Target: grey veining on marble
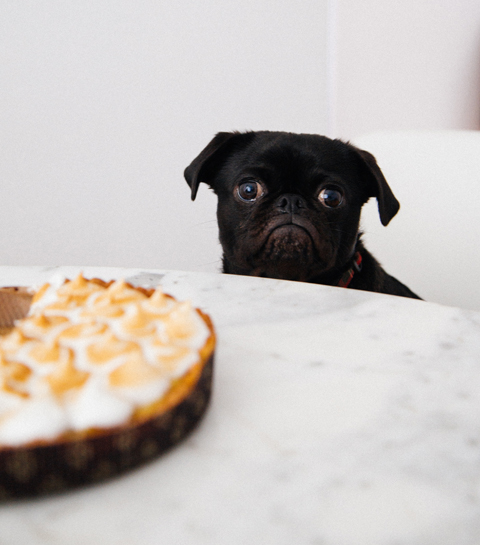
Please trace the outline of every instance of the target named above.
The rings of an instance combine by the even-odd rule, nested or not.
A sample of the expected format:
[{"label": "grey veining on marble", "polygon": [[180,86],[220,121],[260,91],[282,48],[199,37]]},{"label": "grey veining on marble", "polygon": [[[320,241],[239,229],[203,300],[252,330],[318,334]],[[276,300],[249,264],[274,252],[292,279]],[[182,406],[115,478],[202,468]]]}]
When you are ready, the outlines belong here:
[{"label": "grey veining on marble", "polygon": [[[185,442],[147,466],[101,485],[59,496],[0,505],[0,545],[66,543],[70,545],[98,543],[148,545],[162,543],[201,544],[344,545],[476,545],[480,544],[480,313],[384,295],[290,282],[213,274],[84,267],[84,275],[107,279],[122,277],[149,286],[160,280],[166,292],[191,300],[212,316],[219,336],[212,403],[200,427]],[[55,269],[0,267],[0,285],[40,283],[57,271],[71,277],[82,269],[73,267]]]}]

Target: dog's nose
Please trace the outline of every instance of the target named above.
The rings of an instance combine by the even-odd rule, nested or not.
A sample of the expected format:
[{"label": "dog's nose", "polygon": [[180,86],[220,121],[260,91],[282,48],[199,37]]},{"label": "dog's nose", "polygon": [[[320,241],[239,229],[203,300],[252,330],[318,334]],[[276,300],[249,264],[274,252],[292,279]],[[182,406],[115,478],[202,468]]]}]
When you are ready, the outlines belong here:
[{"label": "dog's nose", "polygon": [[281,212],[293,214],[298,213],[301,209],[306,208],[306,203],[304,199],[300,196],[296,194],[285,194],[278,198],[276,202],[276,206]]}]

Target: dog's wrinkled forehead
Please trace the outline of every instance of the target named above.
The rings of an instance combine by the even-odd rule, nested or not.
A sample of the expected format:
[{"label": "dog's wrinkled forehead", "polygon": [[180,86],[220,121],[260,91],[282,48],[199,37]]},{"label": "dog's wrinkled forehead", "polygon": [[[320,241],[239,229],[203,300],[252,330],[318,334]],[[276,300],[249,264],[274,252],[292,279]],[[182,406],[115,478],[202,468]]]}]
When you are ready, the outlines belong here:
[{"label": "dog's wrinkled forehead", "polygon": [[274,135],[270,133],[257,133],[256,138],[242,150],[232,155],[226,166],[227,170],[241,176],[245,174],[263,177],[268,184],[269,178],[276,183],[296,185],[309,182],[319,176],[331,174],[341,177],[350,177],[355,174],[356,166],[351,157],[348,146],[344,142],[332,140],[324,136],[282,133]]}]

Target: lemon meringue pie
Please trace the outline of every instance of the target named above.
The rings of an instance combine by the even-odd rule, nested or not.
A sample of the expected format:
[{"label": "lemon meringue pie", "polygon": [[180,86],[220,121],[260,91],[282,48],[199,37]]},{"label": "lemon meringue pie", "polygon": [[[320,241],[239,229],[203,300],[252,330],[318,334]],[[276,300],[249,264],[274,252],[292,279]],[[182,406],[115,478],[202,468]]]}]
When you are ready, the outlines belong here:
[{"label": "lemon meringue pie", "polygon": [[27,316],[15,322],[15,327],[0,338],[0,498],[52,491],[90,482],[118,473],[153,457],[183,438],[196,424],[206,408],[210,395],[215,336],[211,319],[188,301],[180,302],[158,289],[136,288],[122,280],[107,282],[80,276],[57,285],[53,282],[43,285],[34,295]]}]

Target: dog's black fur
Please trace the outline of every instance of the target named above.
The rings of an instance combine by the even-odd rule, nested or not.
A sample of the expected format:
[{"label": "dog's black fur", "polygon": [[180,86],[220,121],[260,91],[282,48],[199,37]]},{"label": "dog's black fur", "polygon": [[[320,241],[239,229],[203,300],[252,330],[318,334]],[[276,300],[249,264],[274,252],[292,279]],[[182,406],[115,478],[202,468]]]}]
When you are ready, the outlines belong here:
[{"label": "dog's black fur", "polygon": [[200,182],[206,182],[218,196],[217,216],[223,255],[223,272],[310,282],[335,286],[353,269],[354,256],[360,253],[362,260],[361,269],[355,272],[348,287],[414,298],[420,298],[395,278],[387,274],[363,245],[359,225],[361,208],[371,196],[377,199],[381,223],[386,226],[399,210],[399,204],[372,155],[347,143],[317,135],[262,131],[239,133],[218,133],[202,152],[185,170],[185,177],[191,189],[194,201]]}]

